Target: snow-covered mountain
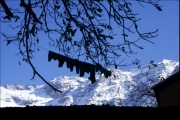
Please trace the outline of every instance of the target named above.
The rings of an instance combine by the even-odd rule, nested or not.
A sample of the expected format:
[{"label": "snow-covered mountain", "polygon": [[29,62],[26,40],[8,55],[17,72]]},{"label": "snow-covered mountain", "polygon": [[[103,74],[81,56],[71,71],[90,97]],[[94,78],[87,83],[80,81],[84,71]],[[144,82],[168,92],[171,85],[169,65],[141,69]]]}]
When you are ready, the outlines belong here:
[{"label": "snow-covered mountain", "polygon": [[106,104],[118,106],[156,106],[156,101],[155,97],[149,96],[148,95],[140,96],[141,93],[137,92],[140,90],[144,93],[147,91],[154,92],[150,88],[155,84],[161,81],[160,78],[162,77],[166,78],[171,75],[179,71],[179,62],[171,60],[165,60],[165,58],[162,62],[156,63],[157,67],[148,65],[140,68],[127,71],[123,71],[114,69],[111,69],[112,73],[112,77],[106,78],[102,75],[96,75],[96,79],[97,81],[93,84],[87,79],[79,77],[75,77],[63,76],[56,78],[50,81],[50,83],[64,93],[53,92],[55,91],[47,85],[31,85],[25,86],[20,84],[0,86],[0,107],[24,107],[27,105],[34,106],[32,105],[38,106],[61,105],[61,106],[78,105],[88,105],[92,104],[99,105]]}]

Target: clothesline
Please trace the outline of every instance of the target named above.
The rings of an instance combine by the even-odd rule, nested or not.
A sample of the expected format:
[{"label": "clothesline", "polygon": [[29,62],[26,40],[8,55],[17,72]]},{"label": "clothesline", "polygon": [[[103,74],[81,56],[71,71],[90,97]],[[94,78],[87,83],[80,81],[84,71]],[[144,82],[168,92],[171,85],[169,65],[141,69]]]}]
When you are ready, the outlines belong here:
[{"label": "clothesline", "polygon": [[38,45],[33,45],[36,46],[42,49],[49,51],[49,50],[45,48]]},{"label": "clothesline", "polygon": [[34,46],[36,46],[47,51],[49,51],[48,54],[48,61],[50,62],[52,59],[60,61],[59,62],[58,67],[62,67],[65,61],[66,63],[66,67],[70,69],[70,72],[72,72],[74,67],[76,68],[76,73],[79,74],[80,77],[84,76],[85,71],[86,73],[90,73],[90,77],[87,79],[91,80],[92,85],[95,81],[96,82],[95,76],[95,72],[96,72],[100,71],[102,75],[103,73],[106,78],[109,78],[107,77],[111,76],[111,71],[107,70],[104,68],[98,63],[95,65],[85,62],[79,61],[80,60],[70,58],[54,52],[43,47],[36,45]]},{"label": "clothesline", "polygon": [[84,76],[85,71],[86,73],[90,73],[90,77],[87,79],[91,80],[92,85],[95,81],[96,83],[95,76],[95,72],[100,71],[107,79],[110,75],[111,77],[111,71],[109,71],[104,68],[98,63],[95,65],[88,63],[80,61],[79,60],[70,58],[56,53],[51,51],[49,51],[48,56],[48,61],[50,62],[52,59],[60,61],[59,62],[58,67],[62,67],[65,61],[66,63],[67,68],[70,68],[71,73],[72,72],[74,67],[76,67],[76,73],[80,75],[80,77]]}]

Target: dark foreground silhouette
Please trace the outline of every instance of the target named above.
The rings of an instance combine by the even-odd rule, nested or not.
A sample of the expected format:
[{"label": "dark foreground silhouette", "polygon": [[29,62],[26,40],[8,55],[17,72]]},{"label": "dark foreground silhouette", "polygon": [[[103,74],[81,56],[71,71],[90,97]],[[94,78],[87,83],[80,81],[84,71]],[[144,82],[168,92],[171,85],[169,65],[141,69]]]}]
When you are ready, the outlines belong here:
[{"label": "dark foreground silhouette", "polygon": [[55,119],[70,119],[68,118],[75,119],[85,119],[83,120],[90,119],[112,119],[110,120],[117,119],[144,119],[151,119],[162,118],[179,119],[180,113],[180,107],[166,107],[162,108],[146,107],[118,107],[106,105],[101,106],[89,105],[84,105],[82,106],[27,106],[23,108],[19,107],[14,107],[0,108],[0,111],[1,117],[5,117],[6,119],[11,118],[15,115],[14,118],[18,117],[18,119],[24,118],[30,118],[34,119],[38,117],[44,118]]}]

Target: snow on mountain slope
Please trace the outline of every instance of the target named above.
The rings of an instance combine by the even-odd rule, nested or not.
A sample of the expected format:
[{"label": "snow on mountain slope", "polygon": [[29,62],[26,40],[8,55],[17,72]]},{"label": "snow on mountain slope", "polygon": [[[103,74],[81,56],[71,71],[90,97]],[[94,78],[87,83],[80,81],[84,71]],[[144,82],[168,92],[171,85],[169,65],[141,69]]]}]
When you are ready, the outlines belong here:
[{"label": "snow on mountain slope", "polygon": [[7,107],[16,106],[18,107],[28,105],[35,105],[42,106],[46,105],[46,101],[47,102],[53,98],[47,95],[46,94],[44,88],[43,90],[44,85],[34,86],[25,86],[18,84],[14,84],[16,85],[7,85],[4,87],[1,86],[1,103],[0,102],[1,107]]},{"label": "snow on mountain slope", "polygon": [[[45,85],[41,85],[25,86],[18,84],[12,85],[0,86],[0,90],[1,100],[0,107],[23,107],[27,105],[33,106],[34,105],[38,106],[59,105],[63,106],[76,105],[88,105],[92,104],[99,105],[106,104],[120,106],[129,106],[136,105],[145,106],[155,104],[156,101],[154,97],[149,97],[147,100],[147,96],[142,97],[140,101],[136,101],[139,94],[135,92],[134,86],[142,90],[145,88],[142,85],[142,83],[148,87],[148,89],[161,80],[157,79],[160,77],[168,78],[167,77],[175,73],[179,70],[179,62],[171,60],[165,60],[165,58],[162,62],[156,63],[158,67],[151,67],[150,70],[148,66],[146,66],[141,68],[128,71],[124,71],[113,69],[111,69],[112,73],[112,77],[106,78],[102,75],[96,75],[96,81],[93,85],[88,79],[78,77],[74,77],[62,76],[54,79],[49,82],[64,93],[55,93],[49,86]],[[153,78],[153,84],[151,83]]]}]

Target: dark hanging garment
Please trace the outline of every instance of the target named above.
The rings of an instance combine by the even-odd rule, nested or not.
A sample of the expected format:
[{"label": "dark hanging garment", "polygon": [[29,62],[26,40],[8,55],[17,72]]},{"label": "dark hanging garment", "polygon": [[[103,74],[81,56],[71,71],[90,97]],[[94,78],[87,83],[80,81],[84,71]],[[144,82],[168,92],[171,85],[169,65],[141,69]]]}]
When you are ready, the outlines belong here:
[{"label": "dark hanging garment", "polygon": [[58,59],[59,62],[58,67],[62,67],[65,61],[61,59]]},{"label": "dark hanging garment", "polygon": [[66,57],[65,56],[67,68],[70,68],[71,73],[73,71],[74,63],[74,59],[73,59]]},{"label": "dark hanging garment", "polygon": [[61,55],[53,52],[51,51],[49,51],[48,55],[48,59],[49,63],[52,59],[54,60],[58,60],[59,62],[59,63],[58,67],[62,67],[65,61],[64,56]]},{"label": "dark hanging garment", "polygon": [[102,72],[102,67],[98,62],[96,65],[96,73],[98,71]]},{"label": "dark hanging garment", "polygon": [[85,63],[84,66],[84,70],[86,73],[90,73],[91,71],[91,69],[93,65],[88,63]]},{"label": "dark hanging garment", "polygon": [[92,85],[95,81],[96,83],[95,76],[95,67],[96,69],[95,65],[91,65],[89,66],[90,68],[90,77],[87,79],[91,80]]},{"label": "dark hanging garment", "polygon": [[111,77],[111,71],[109,71],[104,68],[98,63],[96,65],[96,72],[99,71],[100,71],[102,75],[103,73],[105,77],[108,78],[110,75]]},{"label": "dark hanging garment", "polygon": [[77,61],[76,59],[71,59],[71,62],[70,69],[72,73],[74,67],[76,67]]},{"label": "dark hanging garment", "polygon": [[55,53],[51,51],[49,51],[48,56],[48,61],[50,62],[52,59],[57,60],[59,58],[59,54]]},{"label": "dark hanging garment", "polygon": [[79,64],[80,62],[80,75],[78,76],[83,77],[84,75],[85,69],[84,71],[85,67],[85,63],[80,61]]},{"label": "dark hanging garment", "polygon": [[102,68],[101,71],[101,73],[103,73],[106,79],[107,78],[110,76],[111,76],[111,71],[109,71],[104,68]]},{"label": "dark hanging garment", "polygon": [[90,77],[87,79],[91,80],[91,84],[95,83],[96,81],[95,77]]},{"label": "dark hanging garment", "polygon": [[58,59],[59,63],[58,67],[62,67],[65,61],[65,60],[64,56],[63,56],[59,54],[59,58]]},{"label": "dark hanging garment", "polygon": [[104,75],[107,79],[109,75],[110,77],[111,75],[111,71],[109,71],[104,68],[98,63],[95,65],[88,63],[79,61],[76,59],[77,60],[70,58],[69,58],[65,56],[55,53],[51,51],[49,51],[48,56],[48,61],[51,61],[52,59],[60,61],[59,62],[59,63],[58,67],[62,67],[65,61],[68,69],[69,67],[71,72],[73,71],[73,68],[75,65],[76,69],[76,73],[79,74],[80,77],[84,76],[85,71],[86,73],[90,73],[90,77],[87,79],[91,80],[92,85],[95,81],[96,83],[95,76],[95,72],[100,71],[100,72],[105,74]]},{"label": "dark hanging garment", "polygon": [[105,78],[108,78],[108,71],[106,70],[104,70],[104,74]]},{"label": "dark hanging garment", "polygon": [[110,72],[112,71],[108,71],[108,76],[110,77],[112,73]]},{"label": "dark hanging garment", "polygon": [[95,77],[95,66],[94,65],[90,65],[90,77],[92,77],[90,78]]},{"label": "dark hanging garment", "polygon": [[80,61],[78,61],[77,59],[73,62],[75,62],[76,70],[76,74],[79,74],[80,68]]}]

